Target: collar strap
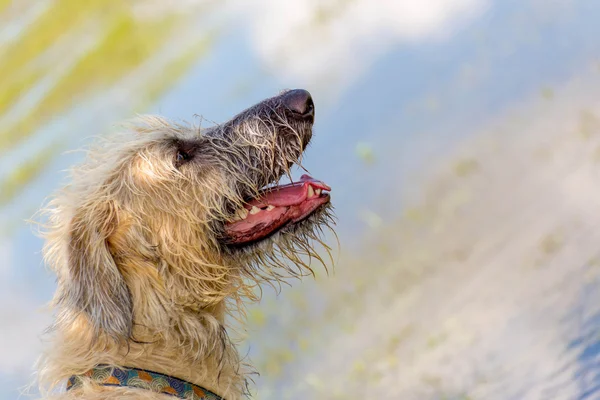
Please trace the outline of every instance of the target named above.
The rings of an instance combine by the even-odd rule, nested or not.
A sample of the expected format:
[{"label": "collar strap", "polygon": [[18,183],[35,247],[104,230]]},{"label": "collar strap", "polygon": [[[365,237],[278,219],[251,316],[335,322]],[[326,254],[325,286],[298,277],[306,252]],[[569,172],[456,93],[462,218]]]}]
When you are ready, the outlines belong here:
[{"label": "collar strap", "polygon": [[147,370],[123,367],[113,367],[105,365],[99,365],[82,374],[71,376],[67,383],[67,391],[76,388],[81,387],[86,378],[99,385],[106,386],[126,387],[143,389],[188,400],[225,400],[212,392],[206,389],[186,381],[166,375]]}]

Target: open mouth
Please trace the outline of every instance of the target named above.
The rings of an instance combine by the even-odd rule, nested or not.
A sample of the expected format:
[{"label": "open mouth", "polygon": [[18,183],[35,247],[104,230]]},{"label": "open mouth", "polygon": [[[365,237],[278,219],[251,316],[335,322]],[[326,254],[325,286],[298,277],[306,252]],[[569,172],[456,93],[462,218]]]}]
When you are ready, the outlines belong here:
[{"label": "open mouth", "polygon": [[331,200],[328,193],[331,189],[328,185],[307,175],[303,175],[299,181],[267,189],[261,192],[259,197],[249,200],[242,208],[237,211],[233,221],[226,223],[225,229],[228,245],[244,245],[259,241],[268,237],[286,226],[299,223],[314,213]]}]

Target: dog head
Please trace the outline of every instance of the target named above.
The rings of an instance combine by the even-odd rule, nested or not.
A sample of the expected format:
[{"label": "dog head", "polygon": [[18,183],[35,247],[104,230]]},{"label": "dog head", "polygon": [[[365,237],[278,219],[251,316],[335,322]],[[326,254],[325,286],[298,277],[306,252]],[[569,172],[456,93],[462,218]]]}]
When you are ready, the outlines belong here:
[{"label": "dog head", "polygon": [[90,149],[84,162],[72,170],[72,181],[49,205],[47,259],[59,275],[59,288],[56,299],[63,318],[85,317],[97,331],[116,337],[130,337],[134,323],[161,328],[172,326],[173,308],[197,312],[215,307],[227,298],[254,297],[249,281],[278,280],[290,275],[303,275],[312,258],[321,259],[313,247],[314,241],[321,242],[321,230],[332,225],[329,189],[327,185],[306,175],[286,185],[278,185],[279,180],[300,160],[312,136],[314,105],[310,94],[303,90],[292,90],[263,101],[239,114],[226,123],[205,129],[172,123],[158,117],[145,117],[127,129],[103,139]]}]

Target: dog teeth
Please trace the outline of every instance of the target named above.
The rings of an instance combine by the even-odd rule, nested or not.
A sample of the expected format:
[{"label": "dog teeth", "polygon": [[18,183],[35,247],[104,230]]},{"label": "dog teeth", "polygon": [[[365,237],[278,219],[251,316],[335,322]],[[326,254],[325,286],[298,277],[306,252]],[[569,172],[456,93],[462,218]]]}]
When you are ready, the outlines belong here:
[{"label": "dog teeth", "polygon": [[237,210],[236,215],[236,220],[241,220],[245,219],[248,215],[249,212],[245,208],[241,208]]},{"label": "dog teeth", "polygon": [[270,211],[274,209],[276,207],[272,205],[269,205],[266,209],[266,211]]},{"label": "dog teeth", "polygon": [[249,212],[249,214],[254,215],[260,212],[261,211],[259,207],[253,206]]},{"label": "dog teeth", "polygon": [[310,198],[313,197],[315,193],[313,187],[309,185],[308,188],[308,196],[306,197]]},{"label": "dog teeth", "polygon": [[320,196],[322,191],[323,190],[319,188],[315,190],[315,192],[316,196]]}]

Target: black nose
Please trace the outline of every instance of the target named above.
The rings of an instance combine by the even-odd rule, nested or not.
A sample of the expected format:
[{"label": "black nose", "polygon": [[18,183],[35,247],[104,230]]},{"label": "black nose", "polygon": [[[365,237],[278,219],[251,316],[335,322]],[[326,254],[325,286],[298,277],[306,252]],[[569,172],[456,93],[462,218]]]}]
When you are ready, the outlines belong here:
[{"label": "black nose", "polygon": [[283,101],[285,106],[291,111],[302,116],[314,116],[314,104],[311,96],[309,92],[305,90],[301,89],[297,89],[289,91],[283,95]]}]

